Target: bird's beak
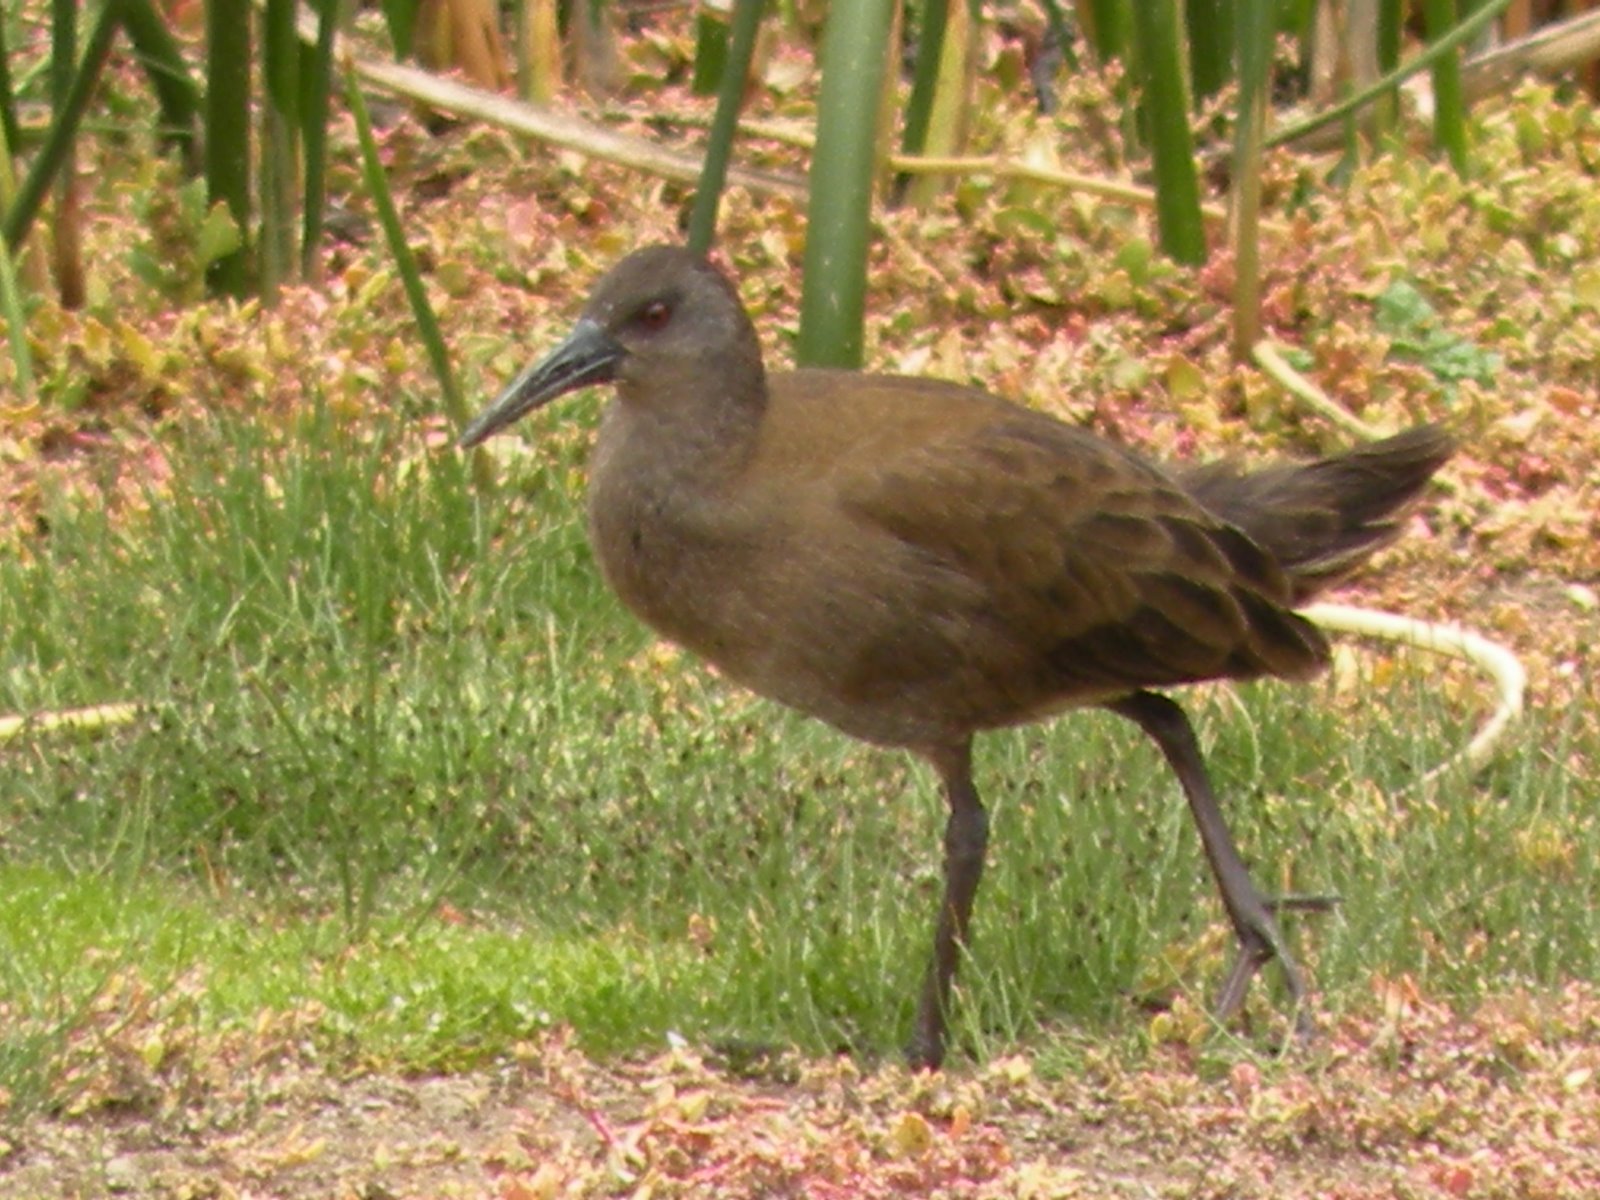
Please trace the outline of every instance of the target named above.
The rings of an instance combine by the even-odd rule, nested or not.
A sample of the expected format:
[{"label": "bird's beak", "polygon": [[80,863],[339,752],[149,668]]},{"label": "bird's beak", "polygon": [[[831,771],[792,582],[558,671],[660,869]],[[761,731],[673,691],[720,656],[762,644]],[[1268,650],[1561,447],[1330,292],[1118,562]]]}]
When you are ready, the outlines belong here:
[{"label": "bird's beak", "polygon": [[470,423],[460,437],[458,444],[463,449],[474,447],[523,416],[566,393],[591,384],[608,382],[615,378],[615,367],[626,354],[625,348],[592,319],[582,318],[567,337],[545,357],[520,373],[485,410]]}]

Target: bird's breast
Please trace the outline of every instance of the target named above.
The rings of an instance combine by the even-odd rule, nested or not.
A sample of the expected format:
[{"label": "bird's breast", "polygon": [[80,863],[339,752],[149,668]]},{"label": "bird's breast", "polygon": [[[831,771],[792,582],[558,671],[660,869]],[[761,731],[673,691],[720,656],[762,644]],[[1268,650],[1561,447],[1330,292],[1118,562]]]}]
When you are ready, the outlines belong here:
[{"label": "bird's breast", "polygon": [[749,550],[733,532],[721,527],[705,501],[677,490],[652,488],[639,478],[619,485],[597,477],[590,492],[589,519],[591,541],[603,576],[625,606],[656,632],[727,669],[738,654],[742,631],[729,581],[738,577]]}]

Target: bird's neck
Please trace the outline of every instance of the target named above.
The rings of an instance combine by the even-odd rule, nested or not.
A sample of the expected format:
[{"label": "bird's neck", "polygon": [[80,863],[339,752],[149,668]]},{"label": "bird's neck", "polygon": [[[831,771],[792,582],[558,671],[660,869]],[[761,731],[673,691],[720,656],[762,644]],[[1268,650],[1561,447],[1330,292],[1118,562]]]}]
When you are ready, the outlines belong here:
[{"label": "bird's neck", "polygon": [[755,453],[768,403],[767,385],[760,359],[750,363],[718,363],[715,371],[684,369],[681,379],[667,379],[659,369],[646,389],[633,389],[624,380],[604,417],[597,452],[596,472],[622,471],[639,487],[659,486],[681,494],[719,490],[738,478]]},{"label": "bird's neck", "polygon": [[718,662],[721,656],[714,616],[729,573],[737,574],[751,543],[751,508],[744,484],[755,456],[767,400],[764,380],[758,376],[727,392],[726,378],[702,380],[702,398],[664,405],[659,392],[641,399],[621,389],[604,416],[590,471],[589,511],[591,539],[604,575],[626,605],[660,633]]}]

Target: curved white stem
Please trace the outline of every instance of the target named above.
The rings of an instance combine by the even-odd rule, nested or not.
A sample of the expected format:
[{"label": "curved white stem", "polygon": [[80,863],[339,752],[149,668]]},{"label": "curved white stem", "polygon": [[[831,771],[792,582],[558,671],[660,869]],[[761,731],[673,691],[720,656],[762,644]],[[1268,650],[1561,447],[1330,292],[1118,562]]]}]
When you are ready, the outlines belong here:
[{"label": "curved white stem", "polygon": [[1390,613],[1331,603],[1317,603],[1300,610],[1303,615],[1326,629],[1395,641],[1467,661],[1488,676],[1495,686],[1497,705],[1466,747],[1430,770],[1419,782],[1427,784],[1460,764],[1475,771],[1487,763],[1505,732],[1523,711],[1527,679],[1525,668],[1509,649],[1478,634],[1455,625],[1433,623]]},{"label": "curved white stem", "polygon": [[110,703],[90,707],[33,714],[0,716],[0,745],[13,740],[25,732],[48,733],[61,729],[94,731],[107,727],[132,722],[140,706],[130,703]]}]

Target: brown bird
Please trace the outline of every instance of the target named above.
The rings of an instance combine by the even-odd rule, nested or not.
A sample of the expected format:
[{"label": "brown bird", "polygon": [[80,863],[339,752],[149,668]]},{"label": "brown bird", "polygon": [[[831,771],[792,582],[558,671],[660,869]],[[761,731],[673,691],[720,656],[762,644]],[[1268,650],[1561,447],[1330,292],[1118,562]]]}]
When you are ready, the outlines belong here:
[{"label": "brown bird", "polygon": [[603,575],[629,608],[658,633],[710,661],[737,682],[867,742],[912,750],[934,765],[947,797],[945,891],[908,1057],[915,1066],[937,1067],[943,1059],[949,995],[985,858],[988,819],[970,773],[973,734],[1095,704],[1132,720],[1154,740],[1180,780],[1237,939],[1237,958],[1216,1004],[1219,1019],[1236,1011],[1254,974],[1277,958],[1303,1030],[1305,985],[1274,920],[1275,903],[1257,889],[1226,827],[1187,716],[1156,688],[1213,679],[1306,678],[1327,664],[1329,644],[1293,607],[1344,575],[1398,532],[1395,516],[1453,451],[1450,435],[1431,425],[1306,465],[1245,471],[1226,465],[1167,469],[1086,431],[975,389],[929,379],[813,369],[767,374],[755,331],[729,280],[683,248],[656,246],[630,254],[599,281],[572,333],[544,359],[521,373],[461,436],[468,448],[556,397],[589,384],[614,383],[592,460],[588,508],[591,538]]}]

